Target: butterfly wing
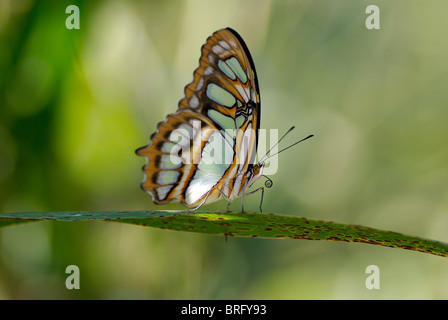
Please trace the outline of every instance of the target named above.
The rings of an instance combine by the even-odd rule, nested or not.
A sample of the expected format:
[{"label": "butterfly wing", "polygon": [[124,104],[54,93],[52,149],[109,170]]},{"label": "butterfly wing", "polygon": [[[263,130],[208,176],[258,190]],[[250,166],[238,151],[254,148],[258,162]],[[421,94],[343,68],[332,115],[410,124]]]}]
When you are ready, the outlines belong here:
[{"label": "butterfly wing", "polygon": [[[179,110],[174,114],[168,115],[165,121],[159,124],[157,132],[151,137],[151,143],[146,147],[137,150],[137,154],[147,157],[147,163],[144,168],[146,177],[141,187],[150,193],[156,203],[179,202],[188,206],[194,206],[201,203],[205,199],[207,203],[217,200],[223,195],[229,199],[241,194],[247,184],[248,171],[255,158],[257,137],[260,118],[260,105],[258,84],[254,65],[248,49],[241,37],[234,30],[227,28],[218,31],[208,38],[202,49],[199,67],[195,70],[192,82],[185,87],[185,96],[179,103]],[[183,130],[185,138],[183,142],[176,141],[176,134]],[[172,149],[181,147],[183,151],[177,160],[174,154]]]},{"label": "butterfly wing", "polygon": [[241,113],[249,114],[253,108],[254,118],[254,127],[259,128],[260,110],[259,87],[254,64],[249,51],[245,43],[239,34],[231,28],[226,28],[216,32],[208,38],[201,50],[200,66],[195,70],[192,83],[185,87],[185,96],[179,103],[179,109],[192,109],[207,116],[210,109],[214,109],[222,114],[230,115],[235,120]]},{"label": "butterfly wing", "polygon": [[[152,136],[150,145],[137,150],[137,154],[147,158],[147,162],[144,167],[145,177],[141,187],[153,196],[153,201],[159,204],[177,202],[193,207],[221,178],[226,169],[225,161],[220,165],[210,160],[210,148],[218,149],[215,144],[221,142],[222,147],[227,148],[226,153],[230,156],[233,151],[230,146],[219,141],[221,135],[210,119],[190,110],[179,110],[178,112],[168,115],[165,121],[159,124],[157,132]],[[207,165],[207,163],[213,163],[213,165]],[[221,154],[216,156],[222,158]],[[231,158],[226,161],[231,162]]]},{"label": "butterfly wing", "polygon": [[223,194],[231,198],[241,195],[246,184],[246,175],[255,159],[258,136],[258,129],[260,125],[260,101],[258,80],[252,58],[245,42],[237,32],[230,28],[226,28],[216,32],[208,38],[201,50],[200,66],[194,72],[193,80],[185,89],[185,96],[179,103],[179,109],[192,109],[212,119],[219,130],[237,130],[236,134],[232,137],[235,141],[235,154],[234,165],[230,167],[224,179],[219,186]]}]

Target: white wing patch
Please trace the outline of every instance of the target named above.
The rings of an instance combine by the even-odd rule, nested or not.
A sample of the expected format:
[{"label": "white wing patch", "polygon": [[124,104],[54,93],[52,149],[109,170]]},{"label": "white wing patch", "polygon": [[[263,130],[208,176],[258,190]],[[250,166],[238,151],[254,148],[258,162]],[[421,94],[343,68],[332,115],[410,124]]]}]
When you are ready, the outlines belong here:
[{"label": "white wing patch", "polygon": [[201,158],[196,171],[186,191],[185,196],[186,203],[190,205],[196,202],[209,192],[220,180],[233,161],[234,152],[233,148],[218,130],[210,135],[210,136],[202,151]]}]

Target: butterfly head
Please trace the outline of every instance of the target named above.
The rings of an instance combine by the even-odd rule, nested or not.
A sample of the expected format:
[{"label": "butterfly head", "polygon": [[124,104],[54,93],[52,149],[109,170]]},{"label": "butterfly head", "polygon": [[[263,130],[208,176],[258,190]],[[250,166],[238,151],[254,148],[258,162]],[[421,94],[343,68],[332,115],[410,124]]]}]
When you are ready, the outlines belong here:
[{"label": "butterfly head", "polygon": [[249,184],[250,185],[251,185],[257,180],[263,176],[267,179],[265,183],[265,187],[270,188],[273,186],[273,181],[263,174],[264,169],[265,165],[265,162],[260,162],[260,163],[253,165],[250,171],[251,171],[252,175],[252,178]]},{"label": "butterfly head", "polygon": [[252,172],[255,178],[257,179],[261,177],[262,175],[265,164],[264,162],[262,163],[261,163],[253,165],[252,170]]}]

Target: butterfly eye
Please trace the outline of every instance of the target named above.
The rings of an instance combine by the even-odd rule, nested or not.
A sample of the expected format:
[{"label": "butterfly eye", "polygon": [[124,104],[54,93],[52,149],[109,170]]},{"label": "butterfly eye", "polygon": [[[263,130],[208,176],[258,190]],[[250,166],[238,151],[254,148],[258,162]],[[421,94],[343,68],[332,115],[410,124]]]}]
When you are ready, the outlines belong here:
[{"label": "butterfly eye", "polygon": [[260,171],[260,169],[258,165],[254,165],[252,168],[252,171],[254,175],[258,175]]}]

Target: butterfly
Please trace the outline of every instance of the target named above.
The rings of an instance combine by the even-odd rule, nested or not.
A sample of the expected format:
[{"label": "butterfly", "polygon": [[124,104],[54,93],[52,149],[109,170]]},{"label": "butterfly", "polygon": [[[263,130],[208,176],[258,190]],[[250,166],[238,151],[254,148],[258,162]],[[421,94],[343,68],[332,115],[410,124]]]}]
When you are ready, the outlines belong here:
[{"label": "butterfly", "polygon": [[[164,121],[158,124],[157,130],[151,137],[151,142],[147,146],[137,149],[137,155],[146,157],[147,161],[143,169],[145,176],[141,188],[151,194],[155,203],[160,204],[175,202],[180,203],[195,210],[203,205],[225,198],[230,201],[238,197],[242,197],[242,212],[244,196],[261,191],[260,212],[265,188],[259,188],[251,192],[246,192],[263,174],[265,162],[254,163],[257,149],[258,131],[260,124],[260,99],[258,82],[253,60],[247,47],[241,36],[232,28],[225,28],[217,31],[210,36],[202,47],[199,66],[194,72],[192,82],[185,87],[184,96],[179,103],[177,112],[168,115]],[[272,187],[272,182],[267,176],[265,187]]]}]

